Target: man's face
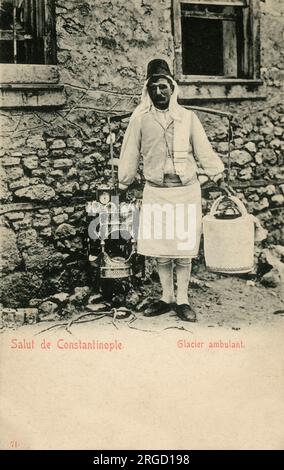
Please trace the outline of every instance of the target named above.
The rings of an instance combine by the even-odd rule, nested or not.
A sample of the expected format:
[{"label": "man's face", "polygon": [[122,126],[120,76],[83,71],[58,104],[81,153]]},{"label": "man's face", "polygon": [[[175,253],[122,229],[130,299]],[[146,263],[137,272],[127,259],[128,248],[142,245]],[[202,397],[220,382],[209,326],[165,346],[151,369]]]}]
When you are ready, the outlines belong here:
[{"label": "man's face", "polygon": [[159,78],[154,78],[150,80],[147,87],[149,95],[155,107],[159,109],[167,109],[169,105],[170,100],[173,90],[169,82],[166,78],[161,77]]}]

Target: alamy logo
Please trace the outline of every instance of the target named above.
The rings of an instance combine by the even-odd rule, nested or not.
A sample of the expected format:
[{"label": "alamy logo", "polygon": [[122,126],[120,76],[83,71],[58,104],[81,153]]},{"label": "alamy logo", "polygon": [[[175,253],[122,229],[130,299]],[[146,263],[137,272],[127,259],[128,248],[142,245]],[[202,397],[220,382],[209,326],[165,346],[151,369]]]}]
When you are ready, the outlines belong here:
[{"label": "alamy logo", "polygon": [[89,237],[94,240],[99,239],[116,239],[123,238],[127,240],[130,238],[148,240],[176,240],[178,250],[190,250],[194,249],[196,242],[197,211],[196,204],[174,204],[170,203],[162,204],[143,204],[140,210],[134,203],[119,203],[118,196],[111,198],[111,202],[106,205],[96,204],[96,212],[88,228]]}]

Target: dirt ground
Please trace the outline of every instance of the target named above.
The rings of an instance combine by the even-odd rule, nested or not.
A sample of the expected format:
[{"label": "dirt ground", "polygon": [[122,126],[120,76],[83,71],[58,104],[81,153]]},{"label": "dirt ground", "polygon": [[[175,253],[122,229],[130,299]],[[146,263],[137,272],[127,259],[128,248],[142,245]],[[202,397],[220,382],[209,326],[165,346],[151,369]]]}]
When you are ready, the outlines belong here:
[{"label": "dirt ground", "polygon": [[198,315],[198,322],[209,327],[222,326],[230,328],[238,328],[249,325],[274,322],[277,317],[284,315],[284,296],[283,288],[266,288],[259,283],[255,283],[236,277],[224,277],[209,275],[211,279],[205,281],[209,288],[204,290],[196,289],[191,290],[192,303],[196,310]]},{"label": "dirt ground", "polygon": [[[277,323],[284,315],[284,286],[280,286],[276,288],[269,288],[265,287],[260,283],[243,277],[223,275],[208,272],[204,269],[199,271],[193,278],[193,282],[189,290],[189,296],[191,303],[197,314],[197,321],[194,326],[199,325],[203,327],[213,328],[218,326],[235,330],[251,325],[260,326],[264,324],[272,324]],[[174,311],[161,316],[150,318],[144,318],[142,312],[136,312],[137,319],[134,323],[136,327],[161,325],[190,329],[193,324],[179,320]],[[157,283],[153,288],[153,284],[145,288],[150,300],[153,290],[155,293],[154,298],[159,298],[159,288]]]},{"label": "dirt ground", "polygon": [[[229,276],[211,273],[204,270],[193,276],[193,282],[189,290],[189,295],[191,303],[197,314],[197,323],[185,322],[179,319],[174,310],[160,316],[149,318],[143,316],[143,311],[152,299],[158,299],[160,295],[159,283],[149,282],[139,289],[140,299],[137,309],[132,309],[132,315],[124,319],[114,319],[109,315],[103,316],[97,311],[94,316],[84,317],[84,325],[76,324],[76,316],[72,325],[72,334],[76,331],[98,330],[103,331],[132,329],[144,332],[160,332],[170,329],[178,329],[188,331],[198,331],[198,328],[215,328],[220,327],[237,331],[249,326],[275,326],[282,323],[284,312],[284,292],[283,285],[273,289],[265,287],[258,282],[235,276]],[[57,330],[61,330],[70,320],[61,321],[43,321],[35,325],[27,325],[17,328],[31,334],[45,330],[45,335]],[[78,317],[85,314],[91,314],[88,310],[78,311]]]}]

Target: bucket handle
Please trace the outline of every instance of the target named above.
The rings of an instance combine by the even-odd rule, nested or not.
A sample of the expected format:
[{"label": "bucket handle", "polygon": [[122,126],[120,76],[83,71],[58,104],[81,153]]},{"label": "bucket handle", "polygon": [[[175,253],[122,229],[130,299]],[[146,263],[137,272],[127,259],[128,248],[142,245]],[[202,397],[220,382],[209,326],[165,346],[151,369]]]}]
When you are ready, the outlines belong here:
[{"label": "bucket handle", "polygon": [[236,205],[240,212],[242,216],[243,216],[247,215],[247,211],[244,205],[240,199],[235,196],[230,196],[232,195],[228,196],[221,196],[215,200],[211,208],[210,213],[211,216],[215,216],[216,213],[219,205],[224,199],[230,199]]}]

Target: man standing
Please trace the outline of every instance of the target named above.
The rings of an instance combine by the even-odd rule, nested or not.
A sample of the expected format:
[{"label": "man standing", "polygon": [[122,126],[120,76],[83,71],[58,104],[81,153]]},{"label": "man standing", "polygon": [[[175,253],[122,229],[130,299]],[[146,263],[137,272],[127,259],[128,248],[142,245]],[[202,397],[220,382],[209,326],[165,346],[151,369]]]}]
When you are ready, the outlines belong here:
[{"label": "man standing", "polygon": [[[145,317],[163,314],[175,308],[178,316],[184,321],[196,321],[196,314],[191,305],[188,296],[188,289],[191,271],[191,260],[198,255],[201,231],[201,195],[200,184],[197,178],[197,160],[205,173],[216,181],[222,179],[223,163],[213,150],[204,130],[197,116],[177,103],[178,89],[177,84],[173,79],[168,64],[162,59],[154,59],[148,63],[146,81],[144,85],[140,105],[134,110],[125,134],[121,151],[118,176],[120,189],[125,190],[133,181],[137,173],[140,157],[143,156],[143,164],[146,183],[144,187],[138,238],[138,253],[157,258],[158,271],[163,291],[162,298],[152,304],[144,313]],[[174,264],[176,268],[177,290],[176,303],[174,294],[173,273]]]}]

